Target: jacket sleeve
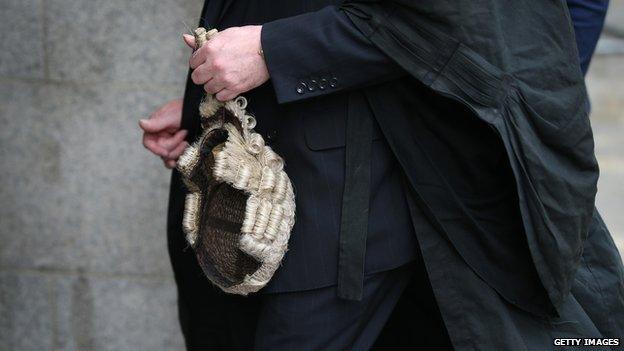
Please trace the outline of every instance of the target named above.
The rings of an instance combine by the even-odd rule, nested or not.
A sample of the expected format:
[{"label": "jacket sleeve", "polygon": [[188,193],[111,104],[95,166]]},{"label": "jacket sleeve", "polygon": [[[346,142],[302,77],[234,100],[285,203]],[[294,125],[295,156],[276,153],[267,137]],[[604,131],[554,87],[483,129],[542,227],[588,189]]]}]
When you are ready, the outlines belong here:
[{"label": "jacket sleeve", "polygon": [[317,11],[277,20],[263,25],[261,40],[266,62],[279,103],[285,103],[356,88],[372,85],[397,78],[405,73],[392,59],[371,43],[363,33],[359,31],[345,13],[336,6],[329,6]]}]

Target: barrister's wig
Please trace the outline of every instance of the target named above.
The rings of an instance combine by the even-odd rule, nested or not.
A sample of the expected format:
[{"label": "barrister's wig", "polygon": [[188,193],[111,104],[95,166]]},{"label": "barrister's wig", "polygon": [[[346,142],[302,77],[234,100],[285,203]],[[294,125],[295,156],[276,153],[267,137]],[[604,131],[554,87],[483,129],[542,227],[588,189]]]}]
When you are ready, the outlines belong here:
[{"label": "barrister's wig", "polygon": [[[290,233],[295,221],[295,202],[293,189],[290,179],[284,171],[282,158],[264,143],[262,136],[254,131],[255,119],[246,112],[247,101],[243,96],[223,103],[209,94],[200,105],[201,122],[203,131],[200,137],[193,145],[188,147],[178,161],[177,167],[189,191],[185,205],[183,227],[187,240],[195,251],[200,265],[207,277],[224,291],[244,295],[257,291],[268,283],[286,252]],[[206,34],[200,30],[196,37]]]}]

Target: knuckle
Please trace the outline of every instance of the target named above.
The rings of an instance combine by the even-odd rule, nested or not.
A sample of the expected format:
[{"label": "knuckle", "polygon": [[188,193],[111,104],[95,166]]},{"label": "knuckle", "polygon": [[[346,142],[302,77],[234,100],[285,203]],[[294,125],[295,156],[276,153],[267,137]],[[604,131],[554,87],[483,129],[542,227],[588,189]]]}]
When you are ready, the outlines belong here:
[{"label": "knuckle", "polygon": [[227,95],[230,96],[235,96],[243,92],[241,85],[238,85],[234,84],[228,88],[228,92]]},{"label": "knuckle", "polygon": [[210,85],[205,85],[204,88],[205,91],[210,94],[214,94],[218,92],[218,91],[214,86]]},{"label": "knuckle", "polygon": [[232,87],[236,85],[236,82],[233,76],[229,75],[225,75],[227,76],[224,76],[223,81],[224,85],[228,87]]},{"label": "knuckle", "polygon": [[217,37],[213,38],[204,45],[203,47],[206,59],[213,56],[219,51],[218,48],[220,44],[219,45],[218,35]]},{"label": "knuckle", "polygon": [[212,61],[211,66],[212,69],[217,72],[221,72],[224,68],[224,65],[222,61],[217,59],[216,59]]},{"label": "knuckle", "polygon": [[207,57],[212,51],[211,46],[209,43],[206,43],[197,50],[198,55],[202,57],[203,58]]}]

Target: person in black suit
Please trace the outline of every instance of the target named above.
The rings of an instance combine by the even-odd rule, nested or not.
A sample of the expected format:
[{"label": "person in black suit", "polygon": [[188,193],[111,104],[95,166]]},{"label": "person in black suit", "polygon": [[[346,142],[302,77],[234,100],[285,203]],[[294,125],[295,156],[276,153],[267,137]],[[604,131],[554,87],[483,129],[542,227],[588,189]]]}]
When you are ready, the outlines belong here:
[{"label": "person in black suit", "polygon": [[[371,39],[377,27],[385,26],[366,5],[382,1],[354,1],[365,7],[345,8],[343,1],[321,0],[310,1],[210,0],[204,4],[201,26],[215,26],[222,32],[192,55],[185,98],[165,105],[148,120],[141,121],[145,146],[163,158],[165,165],[172,168],[185,147],[197,137],[199,130],[198,104],[205,91],[224,101],[244,93],[249,102],[248,108],[258,121],[257,130],[284,159],[296,191],[297,219],[283,264],[267,287],[258,294],[246,298],[225,295],[209,284],[184,240],[181,223],[185,192],[177,170],[172,176],[168,223],[169,249],[178,289],[181,326],[189,349],[328,350],[386,348],[416,343],[425,349],[462,349],[474,345],[506,345],[515,339],[506,335],[536,335],[534,319],[552,315],[561,302],[549,280],[542,279],[543,265],[535,265],[525,231],[515,179],[502,141],[484,122],[472,117],[475,111],[425,85],[433,83],[433,74],[418,75],[411,70],[424,67],[444,78],[443,72],[475,65],[468,51],[466,62],[458,64],[459,55],[449,56],[447,65],[440,65],[430,48],[416,45],[406,52],[419,54],[424,65],[407,66]],[[491,314],[517,321],[500,339],[480,340],[486,328],[477,322],[479,333],[465,325],[466,314],[478,316],[474,291],[481,302],[492,308]],[[478,72],[470,81],[482,95],[480,103],[487,107],[490,98],[510,83]],[[483,325],[495,325],[496,318],[484,317]],[[444,39],[435,50],[446,56]],[[434,10],[426,17],[434,23],[436,18]],[[192,37],[184,37],[189,46],[194,47]],[[443,34],[425,40],[439,40]]]}]

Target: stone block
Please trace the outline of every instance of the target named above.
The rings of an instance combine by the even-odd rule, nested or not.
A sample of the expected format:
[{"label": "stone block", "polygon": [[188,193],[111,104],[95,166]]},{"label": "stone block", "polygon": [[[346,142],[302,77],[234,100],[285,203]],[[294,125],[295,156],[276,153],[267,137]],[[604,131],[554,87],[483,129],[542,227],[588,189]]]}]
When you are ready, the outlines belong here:
[{"label": "stone block", "polygon": [[624,253],[624,218],[622,214],[624,207],[624,188],[621,183],[624,178],[624,131],[624,90],[617,89],[624,77],[624,55],[610,54],[608,55],[598,55],[594,57],[587,76],[587,87],[592,104],[591,118],[596,146],[596,154],[600,167],[600,176],[598,184],[597,207],[601,213],[620,250]]},{"label": "stone block", "polygon": [[615,122],[624,123],[624,89],[618,89],[624,76],[624,55],[598,55],[593,58],[586,80],[588,92],[592,103],[592,119],[602,122]]},{"label": "stone block", "polygon": [[56,344],[56,349],[60,351],[88,350],[113,351],[183,350],[183,339],[177,319],[176,294],[172,280],[132,279],[105,277],[92,277],[79,275],[58,280],[55,286],[55,293],[57,300],[56,313],[58,317]]},{"label": "stone block", "polygon": [[43,9],[42,0],[2,0],[0,4],[0,31],[2,35],[0,42],[0,75],[4,77],[37,78],[44,78],[44,44]]},{"label": "stone block", "polygon": [[607,14],[606,23],[607,28],[616,32],[621,35],[624,35],[624,0],[610,0],[609,7]]},{"label": "stone block", "polygon": [[141,82],[156,86],[163,83],[183,83],[188,66],[190,51],[183,43],[181,36],[187,30],[183,22],[192,27],[197,23],[201,10],[202,1],[198,0],[153,1],[147,0],[126,1],[122,0],[98,1],[68,0],[50,0],[47,13],[50,62],[50,74],[52,78],[79,81],[103,81]]},{"label": "stone block", "polygon": [[170,172],[163,167],[160,159],[148,153],[141,144],[141,132],[137,124],[138,119],[147,115],[156,107],[173,97],[182,95],[180,90],[145,90],[133,87],[118,87],[114,85],[60,85],[11,82],[0,84],[0,159],[3,165],[3,180],[0,184],[0,217],[4,218],[0,232],[0,265],[21,268],[82,270],[120,274],[147,274],[170,275],[170,266],[166,248],[166,213]]},{"label": "stone block", "polygon": [[36,351],[53,349],[54,311],[52,307],[52,296],[50,286],[50,279],[42,275],[35,274],[15,273],[0,271],[0,350]]},{"label": "stone block", "polygon": [[624,217],[621,215],[624,208],[624,186],[622,186],[622,179],[624,179],[624,140],[621,138],[624,133],[624,123],[602,122],[593,122],[593,127],[596,146],[596,154],[600,167],[600,176],[598,184],[598,191],[596,201],[596,205],[602,215],[604,220],[621,252],[624,252]]}]

